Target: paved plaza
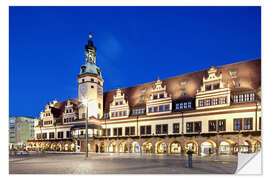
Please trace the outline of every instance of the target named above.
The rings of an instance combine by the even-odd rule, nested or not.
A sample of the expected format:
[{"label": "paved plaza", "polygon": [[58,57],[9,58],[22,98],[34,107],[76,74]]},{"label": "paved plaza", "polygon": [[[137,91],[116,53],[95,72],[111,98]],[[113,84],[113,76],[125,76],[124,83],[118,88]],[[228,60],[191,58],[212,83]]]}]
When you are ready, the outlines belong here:
[{"label": "paved plaza", "polygon": [[85,155],[81,153],[31,153],[24,155],[10,156],[9,161],[9,173],[12,174],[208,174],[206,173],[215,174],[232,174],[236,171],[237,165],[237,156],[228,155],[212,156],[197,156],[193,157],[193,168],[187,168],[187,157],[182,155],[135,154],[101,153],[89,153],[89,157],[85,160]]}]

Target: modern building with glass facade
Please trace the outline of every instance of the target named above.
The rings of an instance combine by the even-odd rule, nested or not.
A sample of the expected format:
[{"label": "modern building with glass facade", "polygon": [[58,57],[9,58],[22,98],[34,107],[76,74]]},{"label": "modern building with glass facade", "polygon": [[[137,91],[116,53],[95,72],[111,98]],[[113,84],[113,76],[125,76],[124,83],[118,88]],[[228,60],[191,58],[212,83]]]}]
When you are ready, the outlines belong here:
[{"label": "modern building with glass facade", "polygon": [[33,140],[35,137],[34,127],[36,126],[39,121],[35,118],[25,117],[10,117],[9,120],[9,148],[10,150],[14,149],[21,150],[26,149],[26,146],[27,140]]},{"label": "modern building with glass facade", "polygon": [[[229,154],[237,152],[255,152],[260,150],[261,144],[261,60],[257,59],[216,67],[212,65],[207,69],[164,79],[157,78],[152,82],[125,88],[119,88],[103,93],[103,80],[101,70],[96,64],[96,49],[91,38],[85,48],[86,62],[80,67],[80,72],[77,76],[78,86],[78,98],[68,100],[61,102],[54,101],[46,105],[44,110],[40,114],[40,123],[35,128],[35,139],[28,142],[28,148],[32,150],[65,151],[85,151],[87,143],[90,152],[152,153],[185,153],[189,148],[197,154]],[[85,124],[88,118],[88,144],[85,140]]]}]

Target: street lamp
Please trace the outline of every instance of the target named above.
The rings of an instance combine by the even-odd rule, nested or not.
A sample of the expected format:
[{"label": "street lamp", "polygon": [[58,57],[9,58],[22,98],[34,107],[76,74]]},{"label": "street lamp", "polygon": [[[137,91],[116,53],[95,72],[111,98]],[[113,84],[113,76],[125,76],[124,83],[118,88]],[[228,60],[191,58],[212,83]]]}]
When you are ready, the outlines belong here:
[{"label": "street lamp", "polygon": [[81,102],[83,103],[82,104],[86,107],[86,115],[85,128],[85,132],[86,140],[85,138],[86,144],[86,151],[85,158],[88,158],[88,102],[89,101],[85,100]]}]

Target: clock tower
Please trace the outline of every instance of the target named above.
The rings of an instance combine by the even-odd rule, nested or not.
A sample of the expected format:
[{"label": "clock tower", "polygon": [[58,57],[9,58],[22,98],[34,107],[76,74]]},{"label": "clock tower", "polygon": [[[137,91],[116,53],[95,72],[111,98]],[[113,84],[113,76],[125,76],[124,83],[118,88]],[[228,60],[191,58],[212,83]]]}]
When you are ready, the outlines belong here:
[{"label": "clock tower", "polygon": [[[96,48],[93,43],[92,38],[92,36],[89,36],[90,38],[87,45],[85,45],[85,64],[81,66],[80,70],[80,74],[77,76],[78,86],[78,98],[80,106],[79,107],[79,119],[84,119],[84,118],[93,116],[98,119],[100,119],[103,115],[103,83],[104,81],[102,77],[100,68],[96,66]],[[87,115],[88,112],[88,117]]]}]

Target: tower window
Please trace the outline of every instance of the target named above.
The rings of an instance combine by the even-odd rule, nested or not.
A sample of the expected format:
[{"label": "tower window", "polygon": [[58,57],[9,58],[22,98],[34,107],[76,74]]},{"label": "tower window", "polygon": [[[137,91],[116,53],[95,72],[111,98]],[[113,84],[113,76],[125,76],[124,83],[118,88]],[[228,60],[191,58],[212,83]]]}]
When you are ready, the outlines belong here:
[{"label": "tower window", "polygon": [[91,88],[94,88],[94,86],[91,86]]},{"label": "tower window", "polygon": [[94,80],[95,79],[91,78],[91,82],[94,82]]},{"label": "tower window", "polygon": [[82,80],[83,84],[85,81],[83,78]]}]

